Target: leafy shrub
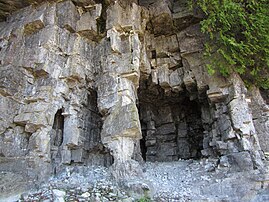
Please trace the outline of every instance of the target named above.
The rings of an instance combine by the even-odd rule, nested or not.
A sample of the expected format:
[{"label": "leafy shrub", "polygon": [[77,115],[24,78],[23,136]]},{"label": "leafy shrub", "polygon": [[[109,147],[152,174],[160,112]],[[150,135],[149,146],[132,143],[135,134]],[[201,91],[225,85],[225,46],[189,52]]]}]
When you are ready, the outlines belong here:
[{"label": "leafy shrub", "polygon": [[147,197],[144,197],[140,199],[136,202],[151,202],[151,199]]},{"label": "leafy shrub", "polygon": [[199,7],[205,15],[204,19],[201,23],[202,31],[208,35],[209,40],[205,47],[207,56],[209,60],[207,66],[210,74],[214,74],[218,70],[222,75],[226,76],[234,71],[240,74],[247,85],[254,84],[265,89],[269,89],[269,0],[194,0],[194,5]]}]

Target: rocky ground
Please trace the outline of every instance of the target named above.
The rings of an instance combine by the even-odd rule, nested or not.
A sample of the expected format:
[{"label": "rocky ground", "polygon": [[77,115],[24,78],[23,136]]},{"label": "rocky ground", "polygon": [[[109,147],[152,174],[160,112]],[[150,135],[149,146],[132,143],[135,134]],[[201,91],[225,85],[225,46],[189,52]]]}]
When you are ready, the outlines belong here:
[{"label": "rocky ground", "polygon": [[[181,160],[176,162],[156,163],[145,163],[143,166],[143,178],[134,178],[123,186],[116,185],[109,173],[109,169],[102,167],[85,167],[81,166],[72,168],[67,168],[65,172],[58,176],[51,179],[48,183],[44,184],[38,189],[27,192],[8,199],[0,199],[0,201],[17,201],[24,202],[41,201],[45,202],[56,201],[76,201],[80,202],[87,201],[120,201],[124,202],[139,201],[147,201],[146,197],[150,197],[152,201],[233,201],[233,202],[240,201],[269,201],[269,188],[268,186],[269,178],[266,172],[262,174],[258,171],[244,172],[231,172],[230,167],[220,167],[215,160],[202,160],[198,161],[192,160]],[[22,185],[22,179],[16,177],[10,173],[1,173],[1,189],[7,189],[7,183],[3,183],[5,176],[10,179],[12,184],[16,184],[15,179],[18,179],[18,185]]]}]

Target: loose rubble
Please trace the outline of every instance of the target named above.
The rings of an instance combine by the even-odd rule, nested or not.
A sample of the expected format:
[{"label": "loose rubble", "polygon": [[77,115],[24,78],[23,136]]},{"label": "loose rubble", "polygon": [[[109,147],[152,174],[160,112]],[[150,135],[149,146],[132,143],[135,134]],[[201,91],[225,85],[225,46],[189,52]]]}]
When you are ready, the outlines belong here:
[{"label": "loose rubble", "polygon": [[[230,172],[229,168],[221,166],[216,159],[204,159],[200,161],[188,160],[182,160],[175,162],[153,163],[145,163],[143,166],[143,178],[133,178],[133,181],[123,186],[116,183],[111,176],[109,169],[102,167],[78,167],[68,170],[56,177],[52,178],[37,191],[33,191],[29,193],[22,194],[18,201],[22,202],[31,201],[120,201],[125,202],[137,201],[148,198],[152,201],[173,201],[177,202],[194,201],[231,201],[235,202],[246,201],[265,201],[269,199],[268,179],[264,176],[269,176],[267,172],[261,173],[257,171]],[[134,186],[140,185],[145,192],[141,193],[135,192]]]}]

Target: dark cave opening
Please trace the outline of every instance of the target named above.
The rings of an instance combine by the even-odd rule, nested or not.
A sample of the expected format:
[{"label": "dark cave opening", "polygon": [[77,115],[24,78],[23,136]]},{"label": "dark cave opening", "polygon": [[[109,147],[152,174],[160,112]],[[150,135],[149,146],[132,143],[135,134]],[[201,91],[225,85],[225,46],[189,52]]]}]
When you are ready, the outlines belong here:
[{"label": "dark cave opening", "polygon": [[50,133],[50,139],[51,139],[50,143],[51,157],[53,174],[55,175],[56,173],[56,164],[59,164],[61,160],[61,149],[63,141],[64,125],[64,116],[62,115],[63,111],[63,109],[59,109],[56,113],[54,117],[54,120],[51,132]]},{"label": "dark cave opening", "polygon": [[173,92],[170,90],[166,91],[158,85],[151,86],[141,85],[138,92],[139,104],[139,111],[142,133],[143,138],[140,141],[140,147],[142,156],[144,160],[153,162],[157,161],[161,162],[168,161],[176,161],[180,159],[198,159],[202,157],[201,151],[203,148],[203,140],[204,130],[201,115],[201,104],[197,99],[191,100],[186,90],[179,92]]},{"label": "dark cave opening", "polygon": [[55,115],[54,120],[53,126],[52,128],[54,129],[54,133],[53,133],[51,138],[52,140],[53,145],[58,147],[62,145],[63,139],[64,122],[64,116],[62,115],[63,111],[62,109],[59,109]]}]

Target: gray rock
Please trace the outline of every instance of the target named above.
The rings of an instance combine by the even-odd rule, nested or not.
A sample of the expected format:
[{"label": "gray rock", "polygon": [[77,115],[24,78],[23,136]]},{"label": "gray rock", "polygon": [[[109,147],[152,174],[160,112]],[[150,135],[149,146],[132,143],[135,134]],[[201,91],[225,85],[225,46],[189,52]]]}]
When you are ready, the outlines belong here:
[{"label": "gray rock", "polygon": [[76,30],[76,22],[77,22],[79,18],[79,14],[75,6],[72,2],[73,1],[65,1],[57,4],[56,10],[56,14],[58,18],[58,24],[61,28],[65,28],[71,32],[75,32]]},{"label": "gray rock", "polygon": [[[159,186],[164,186],[165,190],[155,195],[157,201],[184,200],[227,200],[226,194],[234,201],[238,201],[237,190],[223,181],[219,189],[215,183],[218,178],[218,169],[229,170],[228,174],[241,171],[250,172],[257,168],[265,170],[263,150],[267,153],[268,125],[268,105],[257,88],[247,89],[239,75],[235,73],[225,79],[217,74],[209,76],[206,70],[203,52],[205,37],[200,30],[200,15],[195,8],[193,13],[187,7],[186,1],[159,0],[155,1],[148,0],[108,1],[69,0],[44,2],[40,0],[34,2],[26,0],[18,1],[2,0],[0,10],[0,52],[0,171],[21,173],[29,187],[38,185],[53,175],[58,175],[63,177],[49,189],[62,190],[67,194],[41,191],[28,196],[29,201],[41,198],[53,200],[53,193],[59,201],[76,199],[83,200],[86,192],[89,200],[115,200],[117,191],[112,193],[108,185],[86,188],[95,174],[88,174],[80,166],[100,165],[110,167],[110,173],[116,182],[127,182],[134,178],[142,178],[142,156],[145,161],[170,162],[161,168],[170,171],[165,173],[157,171],[156,175],[160,175]],[[220,165],[217,169],[209,163],[200,167],[196,164],[176,171],[181,177],[168,173],[178,166],[174,163],[180,159],[199,159],[204,158],[220,158]],[[10,183],[4,182],[5,197],[13,187],[15,192],[20,182],[14,184],[10,176]],[[203,187],[194,193],[195,197],[191,198],[188,183],[197,183]],[[192,171],[201,169],[211,171],[198,177],[191,178]],[[143,190],[139,179],[139,186],[129,185],[130,189],[141,194]],[[213,198],[206,195],[215,188],[221,198]],[[253,192],[246,196],[246,188],[243,184],[241,194],[247,202]],[[108,173],[100,171],[96,171],[99,177]],[[60,175],[66,169],[70,170],[66,173],[66,178]],[[83,185],[84,189],[73,189]],[[76,173],[82,172],[86,176],[81,176]]]}]

